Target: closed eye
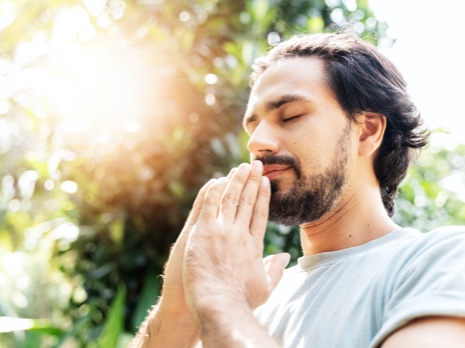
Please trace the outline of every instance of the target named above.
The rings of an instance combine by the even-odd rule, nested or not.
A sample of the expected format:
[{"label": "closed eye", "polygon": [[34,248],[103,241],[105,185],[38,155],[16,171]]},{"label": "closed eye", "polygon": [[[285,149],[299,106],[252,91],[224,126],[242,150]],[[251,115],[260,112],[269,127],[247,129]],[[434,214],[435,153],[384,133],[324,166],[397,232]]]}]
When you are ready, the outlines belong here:
[{"label": "closed eye", "polygon": [[287,118],[283,119],[283,122],[287,122],[295,120],[300,117],[303,116],[299,114],[299,115],[292,116]]}]

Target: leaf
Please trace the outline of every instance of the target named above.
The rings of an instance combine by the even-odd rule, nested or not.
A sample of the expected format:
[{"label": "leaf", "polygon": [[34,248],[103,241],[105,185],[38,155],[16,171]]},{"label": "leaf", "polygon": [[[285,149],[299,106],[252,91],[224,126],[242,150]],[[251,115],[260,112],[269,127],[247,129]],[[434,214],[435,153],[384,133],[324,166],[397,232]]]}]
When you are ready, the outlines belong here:
[{"label": "leaf", "polygon": [[8,332],[19,331],[23,331],[31,329],[43,328],[51,326],[49,320],[37,319],[22,318],[8,317],[0,317],[0,332],[4,333]]},{"label": "leaf", "polygon": [[119,287],[116,297],[113,301],[108,313],[108,316],[105,322],[102,333],[96,342],[92,344],[89,344],[88,348],[97,348],[116,347],[118,342],[119,338],[123,331],[124,315],[124,306],[126,294],[126,290],[125,286],[121,284]]},{"label": "leaf", "polygon": [[121,244],[123,240],[124,230],[124,223],[125,222],[120,219],[112,222],[110,228],[110,236],[113,241],[118,245],[122,245]]},{"label": "leaf", "polygon": [[154,271],[150,269],[147,273],[145,279],[145,283],[132,319],[132,324],[134,328],[138,328],[143,321],[147,315],[147,312],[156,301],[160,293],[161,284],[160,283],[160,278],[157,278]]},{"label": "leaf", "polygon": [[308,22],[307,27],[310,33],[318,33],[323,31],[324,29],[324,20],[320,17],[313,17],[308,20]]}]

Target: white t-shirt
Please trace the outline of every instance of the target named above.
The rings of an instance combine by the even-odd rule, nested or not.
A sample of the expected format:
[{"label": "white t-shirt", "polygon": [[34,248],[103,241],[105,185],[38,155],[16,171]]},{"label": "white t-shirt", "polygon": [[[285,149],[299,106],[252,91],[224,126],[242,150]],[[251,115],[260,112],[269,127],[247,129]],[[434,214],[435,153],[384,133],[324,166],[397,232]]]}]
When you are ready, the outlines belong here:
[{"label": "white t-shirt", "polygon": [[465,227],[456,226],[438,229],[424,234],[416,230],[408,228],[398,230],[360,246],[300,258],[297,265],[286,270],[283,278],[267,302],[256,310],[257,319],[268,328],[270,334],[282,342],[284,347],[337,348],[352,348],[379,347],[386,338],[397,329],[416,318],[434,315],[465,317]]}]

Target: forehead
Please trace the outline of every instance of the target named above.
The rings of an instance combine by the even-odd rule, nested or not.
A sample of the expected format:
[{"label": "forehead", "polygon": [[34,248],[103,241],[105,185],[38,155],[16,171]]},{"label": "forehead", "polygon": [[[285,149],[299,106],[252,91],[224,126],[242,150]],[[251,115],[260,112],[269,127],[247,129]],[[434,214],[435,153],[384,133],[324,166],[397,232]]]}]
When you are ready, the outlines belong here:
[{"label": "forehead", "polygon": [[309,57],[302,57],[284,58],[278,61],[269,67],[262,73],[255,83],[252,89],[247,107],[246,116],[254,113],[256,109],[275,100],[279,100],[284,95],[292,94],[300,97],[317,102],[319,100],[331,100],[335,101],[335,97],[328,84],[325,63],[321,58],[311,56]]}]

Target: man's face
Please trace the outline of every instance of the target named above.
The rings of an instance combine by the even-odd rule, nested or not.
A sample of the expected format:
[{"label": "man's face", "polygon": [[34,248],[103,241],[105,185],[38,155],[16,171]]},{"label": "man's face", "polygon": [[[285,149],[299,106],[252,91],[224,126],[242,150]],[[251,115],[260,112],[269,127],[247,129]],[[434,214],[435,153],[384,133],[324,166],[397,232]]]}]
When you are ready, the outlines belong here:
[{"label": "man's face", "polygon": [[250,137],[248,148],[253,159],[263,160],[264,174],[271,180],[272,194],[270,205],[270,220],[286,225],[300,225],[318,220],[341,204],[344,188],[350,177],[350,161],[352,150],[352,140],[353,133],[348,116],[344,112],[327,84],[324,64],[321,59],[314,57],[284,58],[267,69],[256,82],[252,90],[243,124]]}]

